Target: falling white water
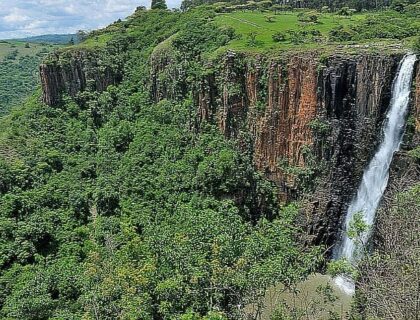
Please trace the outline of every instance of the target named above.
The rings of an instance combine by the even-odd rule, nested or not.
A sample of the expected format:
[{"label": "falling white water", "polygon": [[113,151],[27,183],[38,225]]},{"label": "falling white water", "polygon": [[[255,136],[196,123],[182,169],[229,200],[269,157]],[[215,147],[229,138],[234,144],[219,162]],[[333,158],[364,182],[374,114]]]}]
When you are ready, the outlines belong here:
[{"label": "falling white water", "polygon": [[[378,150],[365,170],[361,183],[358,189],[356,197],[352,201],[347,212],[345,222],[345,228],[342,241],[337,249],[336,256],[337,259],[344,258],[352,264],[356,262],[360,256],[360,248],[358,248],[353,240],[348,237],[347,233],[350,223],[353,219],[355,213],[361,213],[366,224],[370,230],[374,222],[376,210],[378,206],[388,182],[389,174],[389,169],[393,156],[394,152],[398,151],[402,140],[409,99],[416,56],[413,53],[405,56],[400,65],[398,73],[393,83],[392,94],[392,98],[386,121],[383,130],[383,140]],[[354,281],[350,278],[342,276],[335,277],[335,283],[345,292],[349,294],[353,294],[355,289]],[[361,236],[360,243],[365,244],[369,237],[369,230]]]}]

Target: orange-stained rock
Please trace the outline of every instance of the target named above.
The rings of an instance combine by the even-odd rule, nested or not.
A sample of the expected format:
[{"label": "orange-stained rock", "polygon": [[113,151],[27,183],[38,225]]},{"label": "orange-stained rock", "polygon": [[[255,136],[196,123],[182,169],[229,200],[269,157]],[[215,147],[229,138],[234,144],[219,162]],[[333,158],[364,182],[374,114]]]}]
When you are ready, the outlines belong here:
[{"label": "orange-stained rock", "polygon": [[[310,122],[316,118],[317,112],[317,59],[311,56],[305,57],[292,57],[286,65],[271,63],[268,74],[268,103],[264,115],[258,119],[255,140],[255,166],[273,180],[280,184],[285,178],[279,167],[279,160],[286,159],[290,165],[304,166],[304,159],[302,153],[302,147],[311,145],[313,141],[312,133],[310,129]],[[283,76],[283,68],[288,76]]]},{"label": "orange-stained rock", "polygon": [[[197,106],[201,121],[214,121],[226,137],[239,141],[239,145],[252,152],[256,168],[277,185],[281,200],[292,200],[298,191],[296,177],[285,173],[279,163],[283,159],[289,166],[305,168],[309,165],[305,161],[304,151],[310,149],[318,164],[325,166],[315,185],[312,204],[305,208],[309,218],[309,233],[314,235],[314,242],[330,244],[334,243],[341,217],[358,184],[364,168],[381,138],[381,128],[391,97],[391,86],[401,55],[379,55],[345,56],[333,55],[321,64],[317,53],[304,53],[276,58],[269,58],[262,56],[246,57],[229,52],[211,76],[206,76],[198,94]],[[321,121],[329,127],[327,134],[318,137],[311,127],[313,120]],[[251,145],[241,142],[250,138]]]}]

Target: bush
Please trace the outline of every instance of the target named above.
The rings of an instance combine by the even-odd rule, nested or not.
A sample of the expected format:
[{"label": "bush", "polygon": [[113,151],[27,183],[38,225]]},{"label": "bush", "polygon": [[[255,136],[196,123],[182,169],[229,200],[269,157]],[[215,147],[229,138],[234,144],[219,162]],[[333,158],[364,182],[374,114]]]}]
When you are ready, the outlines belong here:
[{"label": "bush", "polygon": [[393,0],[391,5],[391,9],[392,9],[398,12],[403,12],[408,4],[409,3],[405,0]]},{"label": "bush", "polygon": [[306,23],[317,23],[318,21],[319,15],[316,11],[312,11],[310,12],[302,12],[298,14],[298,21]]},{"label": "bush", "polygon": [[411,17],[420,18],[420,2],[417,2],[417,3],[410,5],[405,8],[404,13]]},{"label": "bush", "polygon": [[348,7],[342,7],[342,8],[338,10],[337,14],[339,15],[346,16],[351,16],[354,11],[352,10]]},{"label": "bush", "polygon": [[253,47],[259,46],[262,43],[256,39],[258,38],[256,38],[258,34],[255,32],[251,32],[247,34],[247,45]]},{"label": "bush", "polygon": [[324,6],[321,8],[321,12],[326,13],[330,12],[330,8],[328,6]]},{"label": "bush", "polygon": [[390,39],[401,39],[412,36],[418,35],[420,32],[420,26],[414,22],[417,20],[407,16],[403,16],[399,14],[389,15],[391,14],[381,14],[379,15],[374,15],[368,16],[366,20],[359,24],[353,27],[354,35],[352,40],[371,39],[379,38]]},{"label": "bush", "polygon": [[20,52],[16,49],[12,51],[5,56],[5,59],[8,60],[16,60],[17,57],[19,53]]},{"label": "bush", "polygon": [[298,31],[290,30],[286,33],[288,33],[290,40],[293,44],[300,44],[304,43],[306,39],[305,40],[305,35],[302,31]]},{"label": "bush", "polygon": [[275,17],[271,15],[267,15],[269,16],[265,16],[265,18],[266,22],[267,22],[271,23],[275,21]]},{"label": "bush", "polygon": [[266,0],[258,2],[256,4],[258,8],[258,9],[262,10],[270,8],[273,5],[272,1]]},{"label": "bush", "polygon": [[276,32],[276,33],[272,35],[272,37],[273,41],[277,42],[281,42],[286,40],[286,35],[282,32]]},{"label": "bush", "polygon": [[294,44],[299,44],[317,41],[320,41],[322,33],[318,30],[301,30],[295,31],[297,30],[288,30],[287,33],[291,42]]},{"label": "bush", "polygon": [[342,25],[339,26],[333,29],[329,32],[329,39],[332,41],[338,41],[336,42],[345,41],[350,41],[352,38],[352,33],[345,29],[344,28]]}]

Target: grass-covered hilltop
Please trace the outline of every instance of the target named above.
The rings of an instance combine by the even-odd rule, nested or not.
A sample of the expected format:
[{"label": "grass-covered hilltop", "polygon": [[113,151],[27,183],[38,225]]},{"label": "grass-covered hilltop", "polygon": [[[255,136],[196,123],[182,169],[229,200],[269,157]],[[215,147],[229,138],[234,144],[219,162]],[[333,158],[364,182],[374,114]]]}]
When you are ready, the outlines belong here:
[{"label": "grass-covered hilltop", "polygon": [[[380,251],[351,272],[363,280],[374,274],[374,280],[362,282],[351,307],[338,298],[331,284],[321,283],[302,296],[302,283],[315,273],[339,272],[337,264],[327,267],[340,215],[344,209],[333,203],[347,203],[360,175],[377,142],[398,61],[406,52],[420,50],[420,1],[235,1],[225,2],[185,0],[180,10],[168,10],[163,0],[153,0],[152,9],[140,7],[126,19],[89,33],[82,43],[60,48],[45,56],[53,48],[41,44],[6,42],[0,44],[0,90],[0,125],[0,319],[36,320],[117,319],[131,320],[326,319],[413,319],[420,314],[411,290],[418,279],[418,261],[413,253],[405,260],[395,252]],[[394,175],[400,186],[389,198],[381,216],[391,212],[401,230],[411,227],[415,236],[418,225],[403,222],[420,212],[418,173],[419,94],[413,98],[401,160],[404,164]],[[396,284],[385,277],[378,266],[382,261],[405,276]],[[34,88],[34,74],[28,75],[27,64],[39,63],[42,88]],[[418,238],[409,236],[398,248],[414,252]],[[396,291],[404,300],[393,299]],[[413,177],[406,181],[404,171]],[[22,102],[29,90],[33,94]]]}]

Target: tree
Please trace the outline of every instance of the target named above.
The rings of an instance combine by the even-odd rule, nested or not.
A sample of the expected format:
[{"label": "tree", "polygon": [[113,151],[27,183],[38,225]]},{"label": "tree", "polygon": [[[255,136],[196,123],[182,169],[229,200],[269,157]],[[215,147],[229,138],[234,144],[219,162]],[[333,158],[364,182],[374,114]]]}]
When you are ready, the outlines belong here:
[{"label": "tree", "polygon": [[79,30],[76,34],[76,35],[78,42],[82,42],[86,40],[88,36],[88,32],[84,30]]},{"label": "tree", "polygon": [[166,10],[167,8],[167,6],[165,0],[152,0],[151,7],[151,9],[157,9]]},{"label": "tree", "polygon": [[259,35],[255,32],[251,32],[247,34],[247,45],[251,47],[255,47],[258,46],[259,42],[257,39],[257,35]]}]

